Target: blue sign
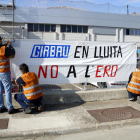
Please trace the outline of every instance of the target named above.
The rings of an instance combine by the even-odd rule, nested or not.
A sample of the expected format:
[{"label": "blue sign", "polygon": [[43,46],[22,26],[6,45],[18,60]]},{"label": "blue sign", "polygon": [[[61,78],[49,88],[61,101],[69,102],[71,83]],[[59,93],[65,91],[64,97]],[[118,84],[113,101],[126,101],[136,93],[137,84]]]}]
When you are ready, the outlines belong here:
[{"label": "blue sign", "polygon": [[30,58],[67,58],[69,54],[70,46],[71,45],[34,45],[32,51]]}]

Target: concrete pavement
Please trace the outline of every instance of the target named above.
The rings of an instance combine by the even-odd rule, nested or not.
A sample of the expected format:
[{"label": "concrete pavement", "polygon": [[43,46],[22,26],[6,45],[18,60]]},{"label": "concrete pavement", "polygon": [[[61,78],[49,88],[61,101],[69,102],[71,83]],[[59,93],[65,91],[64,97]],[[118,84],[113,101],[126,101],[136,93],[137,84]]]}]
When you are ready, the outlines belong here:
[{"label": "concrete pavement", "polygon": [[43,112],[39,113],[33,107],[33,113],[31,114],[25,114],[22,112],[16,113],[18,114],[9,115],[7,112],[0,114],[0,118],[9,118],[9,122],[8,129],[0,130],[0,138],[2,139],[20,137],[29,138],[42,137],[47,135],[51,136],[63,134],[67,134],[83,132],[102,130],[118,128],[125,127],[123,126],[139,125],[140,123],[140,118],[123,120],[111,122],[100,123],[93,117],[87,112],[87,110],[98,109],[113,108],[118,107],[131,106],[136,109],[140,111],[140,105],[136,102],[131,102],[127,100],[129,99],[122,99],[120,100],[115,100],[105,101],[95,102],[77,103],[65,104],[45,105],[45,108]]}]

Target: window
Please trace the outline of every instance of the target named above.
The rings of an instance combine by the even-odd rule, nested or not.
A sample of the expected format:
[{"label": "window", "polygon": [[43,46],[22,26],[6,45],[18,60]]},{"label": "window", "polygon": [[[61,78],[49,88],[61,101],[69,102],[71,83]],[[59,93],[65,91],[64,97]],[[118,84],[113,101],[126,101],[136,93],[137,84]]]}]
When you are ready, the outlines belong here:
[{"label": "window", "polygon": [[139,35],[139,30],[135,30],[135,35]]},{"label": "window", "polygon": [[28,31],[37,32],[55,32],[56,30],[56,25],[52,25],[40,24],[28,24]]},{"label": "window", "polygon": [[138,30],[138,35],[140,35],[140,30]]},{"label": "window", "polygon": [[88,27],[87,26],[83,26],[83,33],[87,33],[88,31]]},{"label": "window", "polygon": [[82,33],[82,26],[78,26],[78,33]]},{"label": "window", "polygon": [[67,25],[66,30],[67,32],[71,32],[71,26],[69,25]]},{"label": "window", "polygon": [[34,31],[37,32],[38,32],[38,24],[34,24]]},{"label": "window", "polygon": [[56,25],[51,25],[51,32],[55,32],[56,30]]},{"label": "window", "polygon": [[28,24],[28,31],[33,31],[33,24]]},{"label": "window", "polygon": [[126,35],[126,29],[123,29],[123,35]]},{"label": "window", "polygon": [[50,32],[50,25],[45,25],[45,32]]},{"label": "window", "polygon": [[39,24],[39,30],[40,32],[44,32],[44,24]]},{"label": "window", "polygon": [[134,29],[130,29],[130,35],[136,35],[134,33]]},{"label": "window", "polygon": [[66,25],[61,25],[61,32],[66,32]]},{"label": "window", "polygon": [[87,33],[88,31],[88,26],[82,26],[68,25],[61,25],[61,32],[66,32],[79,33]]},{"label": "window", "polygon": [[126,29],[126,35],[129,35],[129,29]]},{"label": "window", "polygon": [[72,26],[72,31],[73,33],[77,33],[77,26]]},{"label": "window", "polygon": [[124,35],[131,35],[140,36],[140,30],[136,29],[123,29],[124,33]]}]

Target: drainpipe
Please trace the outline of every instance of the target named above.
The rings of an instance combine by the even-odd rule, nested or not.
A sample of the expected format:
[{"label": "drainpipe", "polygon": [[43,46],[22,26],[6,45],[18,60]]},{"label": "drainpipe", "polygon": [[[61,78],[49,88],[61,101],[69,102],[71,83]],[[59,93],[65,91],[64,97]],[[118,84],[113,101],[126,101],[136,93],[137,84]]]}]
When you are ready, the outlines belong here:
[{"label": "drainpipe", "polygon": [[12,0],[13,7],[12,8],[12,12],[13,18],[12,21],[13,19],[12,24],[12,37],[14,41],[14,0]]}]

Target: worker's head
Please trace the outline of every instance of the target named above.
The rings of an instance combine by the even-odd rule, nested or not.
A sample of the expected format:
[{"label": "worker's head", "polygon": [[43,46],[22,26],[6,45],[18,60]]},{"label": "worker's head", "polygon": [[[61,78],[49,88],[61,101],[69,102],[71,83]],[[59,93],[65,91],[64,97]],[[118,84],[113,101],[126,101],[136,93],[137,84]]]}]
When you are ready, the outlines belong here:
[{"label": "worker's head", "polygon": [[0,35],[0,45],[2,43],[2,39]]},{"label": "worker's head", "polygon": [[29,70],[28,66],[24,63],[22,64],[21,64],[19,68],[22,74],[29,72]]}]

